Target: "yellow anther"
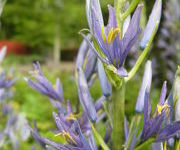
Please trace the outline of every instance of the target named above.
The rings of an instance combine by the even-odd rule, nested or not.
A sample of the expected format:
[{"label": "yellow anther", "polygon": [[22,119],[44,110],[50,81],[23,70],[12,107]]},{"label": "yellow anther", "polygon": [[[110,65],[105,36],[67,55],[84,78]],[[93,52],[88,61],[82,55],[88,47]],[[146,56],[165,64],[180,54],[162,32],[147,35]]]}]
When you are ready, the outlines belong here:
[{"label": "yellow anther", "polygon": [[39,74],[39,70],[34,70],[33,73],[35,74]]},{"label": "yellow anther", "polygon": [[170,109],[168,108],[170,108],[168,104],[166,102],[165,104],[161,106],[162,105],[159,105],[158,103],[157,108],[158,115],[161,115],[162,110],[167,109],[165,110],[166,112],[168,117]]},{"label": "yellow anther", "polygon": [[70,115],[66,117],[66,120],[77,120],[77,118],[78,118],[82,115],[79,113],[80,114],[75,114],[71,113]]},{"label": "yellow anther", "polygon": [[55,135],[56,136],[62,136],[68,141],[72,141],[75,145],[76,143],[76,142],[73,138],[69,133],[70,132],[63,131],[62,132]]},{"label": "yellow anther", "polygon": [[107,39],[108,44],[110,44],[112,40],[113,34],[114,32],[112,27],[108,34]]},{"label": "yellow anther", "polygon": [[7,77],[7,79],[13,79],[13,75],[9,74]]},{"label": "yellow anther", "polygon": [[101,29],[103,41],[105,42],[106,41],[106,37],[103,26]]},{"label": "yellow anther", "polygon": [[70,115],[66,117],[66,120],[76,120],[78,118],[73,114],[71,113]]},{"label": "yellow anther", "polygon": [[116,29],[111,28],[108,34],[107,39],[108,44],[109,44],[113,41],[117,34],[119,34],[119,38],[120,36],[121,31],[120,28],[114,28]]},{"label": "yellow anther", "polygon": [[121,32],[120,28],[115,28],[113,33],[112,40],[114,39],[117,34],[119,34],[119,38],[120,38],[120,34]]}]

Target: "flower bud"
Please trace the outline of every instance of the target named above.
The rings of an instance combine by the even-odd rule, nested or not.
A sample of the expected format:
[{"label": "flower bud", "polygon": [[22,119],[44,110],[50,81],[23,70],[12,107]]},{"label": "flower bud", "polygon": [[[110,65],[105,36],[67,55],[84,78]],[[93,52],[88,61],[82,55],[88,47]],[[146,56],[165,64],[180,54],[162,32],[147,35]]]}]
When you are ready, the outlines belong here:
[{"label": "flower bud", "polygon": [[143,77],[143,79],[139,93],[137,100],[135,111],[136,109],[136,113],[137,112],[141,113],[143,111],[144,107],[145,92],[149,92],[148,93],[150,92],[152,77],[152,74],[151,61],[147,61],[146,66],[145,64],[145,69]]},{"label": "flower bud", "polygon": [[142,39],[140,43],[140,48],[143,49],[145,48],[151,37],[156,27],[158,21],[159,24],[161,18],[162,4],[162,0],[156,0],[155,4],[154,5],[148,21],[148,22],[144,31],[144,34]]}]

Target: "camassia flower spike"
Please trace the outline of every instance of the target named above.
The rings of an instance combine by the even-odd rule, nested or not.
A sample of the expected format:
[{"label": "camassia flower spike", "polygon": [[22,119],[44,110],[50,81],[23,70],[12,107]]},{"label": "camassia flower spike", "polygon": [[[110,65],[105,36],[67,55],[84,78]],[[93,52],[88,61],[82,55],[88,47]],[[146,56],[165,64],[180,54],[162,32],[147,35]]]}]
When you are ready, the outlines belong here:
[{"label": "camassia flower spike", "polygon": [[109,20],[106,28],[103,23],[103,22],[99,16],[100,15],[102,14],[97,13],[101,11],[95,11],[99,8],[96,8],[97,6],[93,0],[90,4],[91,10],[90,8],[91,14],[90,12],[91,15],[89,20],[92,21],[92,31],[91,31],[94,38],[94,46],[92,43],[81,31],[81,34],[87,42],[91,48],[95,52],[97,56],[103,63],[107,64],[109,69],[118,75],[122,77],[128,76],[126,71],[123,67],[123,64],[131,48],[138,38],[138,34],[139,36],[141,29],[140,31],[139,24],[141,12],[142,6],[143,5],[139,5],[136,9],[133,15],[127,30],[124,35],[122,38],[122,36],[121,29],[117,26],[117,22],[114,8],[112,6],[108,5],[109,13]]}]

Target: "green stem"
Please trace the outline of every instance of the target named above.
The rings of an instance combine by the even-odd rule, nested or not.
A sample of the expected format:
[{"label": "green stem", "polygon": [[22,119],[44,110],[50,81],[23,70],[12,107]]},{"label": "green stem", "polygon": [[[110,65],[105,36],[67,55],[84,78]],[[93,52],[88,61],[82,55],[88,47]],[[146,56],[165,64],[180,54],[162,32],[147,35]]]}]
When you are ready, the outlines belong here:
[{"label": "green stem", "polygon": [[134,76],[141,65],[143,61],[147,55],[149,51],[150,48],[155,36],[156,32],[159,22],[158,23],[157,21],[156,26],[152,35],[149,41],[146,46],[146,47],[138,59],[136,63],[132,69],[129,73],[128,77],[124,80],[127,82]]},{"label": "green stem", "polygon": [[116,89],[112,99],[112,105],[113,121],[113,125],[112,136],[113,146],[113,150],[120,150],[124,147],[122,147],[124,143],[124,117],[125,111],[124,113],[125,103],[125,82],[123,81],[121,88],[118,90]]},{"label": "green stem", "polygon": [[123,21],[125,21],[123,20],[127,18],[125,17],[128,17],[134,10],[140,1],[141,0],[133,0],[127,10],[122,14],[121,19]]},{"label": "green stem", "polygon": [[114,5],[116,14],[117,22],[118,27],[122,30],[119,31],[121,31],[120,36],[121,38],[122,34],[123,22],[121,18],[121,17],[123,14],[123,10],[126,3],[126,0],[114,0]]},{"label": "green stem", "polygon": [[166,140],[163,144],[163,150],[167,150],[167,143]]},{"label": "green stem", "polygon": [[151,138],[149,139],[134,149],[137,150],[142,150],[146,149],[147,145],[152,144],[150,143],[154,142],[155,139],[153,138]]},{"label": "green stem", "polygon": [[180,139],[176,139],[175,144],[175,150],[179,150],[180,148]]}]

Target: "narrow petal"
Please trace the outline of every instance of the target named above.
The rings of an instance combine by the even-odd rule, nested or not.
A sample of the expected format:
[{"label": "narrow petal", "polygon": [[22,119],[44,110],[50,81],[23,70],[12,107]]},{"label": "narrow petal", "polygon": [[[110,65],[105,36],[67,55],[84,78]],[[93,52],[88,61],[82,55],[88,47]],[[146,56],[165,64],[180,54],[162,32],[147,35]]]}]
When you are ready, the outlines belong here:
[{"label": "narrow petal", "polygon": [[142,5],[138,5],[138,6],[135,11],[133,15],[128,28],[122,40],[123,46],[124,51],[123,49],[123,51],[121,61],[120,59],[119,64],[121,67],[126,57],[133,45],[136,41],[137,40],[139,35],[141,31],[139,25],[141,13],[142,7]]},{"label": "narrow petal", "polygon": [[103,95],[109,97],[107,96],[111,96],[112,92],[112,87],[106,75],[103,64],[102,63],[99,59],[98,61],[98,73],[101,87],[103,94]]},{"label": "narrow petal", "polygon": [[158,142],[167,140],[172,137],[176,135],[179,130],[180,132],[180,122],[175,122],[173,123],[168,125],[159,131],[158,136],[156,140]]},{"label": "narrow petal", "polygon": [[90,4],[91,10],[92,12],[92,7],[95,9],[97,14],[98,18],[97,18],[99,22],[101,27],[105,26],[104,25],[104,23],[102,13],[100,4],[99,0],[91,0]]},{"label": "narrow petal", "polygon": [[163,86],[161,92],[160,98],[159,101],[159,105],[163,105],[165,101],[167,90],[167,83],[166,80],[163,84]]},{"label": "narrow petal", "polygon": [[124,20],[123,27],[123,38],[129,26],[131,20],[131,16],[130,15]]},{"label": "narrow petal", "polygon": [[106,97],[104,95],[102,96],[97,100],[96,99],[95,108],[97,112],[102,108],[103,104],[103,103],[106,99]]},{"label": "narrow petal", "polygon": [[104,58],[102,58],[98,52],[97,52],[92,43],[83,33],[80,33],[87,42],[88,43],[90,48],[92,49],[90,50],[93,50],[98,58],[103,62],[107,64],[109,64],[109,61]]},{"label": "narrow petal", "polygon": [[56,83],[56,91],[61,99],[62,100],[64,101],[64,97],[62,84],[59,78],[58,80],[57,78]]},{"label": "narrow petal", "polygon": [[[78,51],[78,53],[76,61],[76,68],[81,67],[83,66],[84,60],[88,50],[88,46],[89,48],[87,41],[84,39],[82,42]],[[90,39],[90,35],[87,35],[86,37],[89,41]]]},{"label": "narrow petal", "polygon": [[149,98],[149,93],[147,92],[145,92],[145,97],[144,112],[144,120],[142,134],[141,139],[143,140],[147,139],[146,138],[147,127],[148,129],[151,124],[150,116],[151,110],[151,106]]},{"label": "narrow petal", "polygon": [[108,5],[109,14],[109,18],[107,26],[107,33],[112,29],[110,28],[114,28],[114,30],[117,26],[117,24],[115,12],[114,8],[110,5]]},{"label": "narrow petal", "polygon": [[91,78],[92,75],[95,71],[96,66],[97,58],[95,54],[92,50],[89,50],[87,54],[87,59],[84,72],[87,80],[89,82]]},{"label": "narrow petal", "polygon": [[86,139],[81,130],[78,122],[76,120],[75,123],[76,128],[77,126],[77,131],[79,135],[80,139],[83,144],[83,147],[87,150],[91,150],[90,146],[89,145],[86,140]]},{"label": "narrow petal", "polygon": [[91,148],[91,150],[98,150],[97,145],[96,147],[96,143],[92,132],[91,130],[89,134],[88,132],[88,141]]},{"label": "narrow petal", "polygon": [[87,114],[91,121],[95,121],[96,119],[96,112],[95,107],[93,103],[93,100],[89,91],[86,79],[82,69],[80,67],[78,70],[78,91],[79,99],[84,110]]}]

